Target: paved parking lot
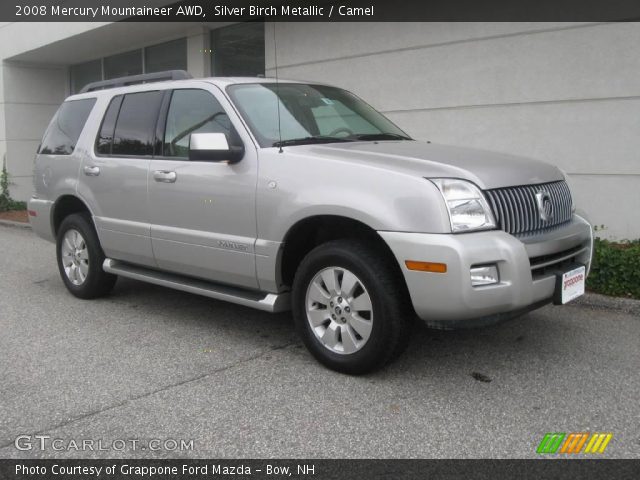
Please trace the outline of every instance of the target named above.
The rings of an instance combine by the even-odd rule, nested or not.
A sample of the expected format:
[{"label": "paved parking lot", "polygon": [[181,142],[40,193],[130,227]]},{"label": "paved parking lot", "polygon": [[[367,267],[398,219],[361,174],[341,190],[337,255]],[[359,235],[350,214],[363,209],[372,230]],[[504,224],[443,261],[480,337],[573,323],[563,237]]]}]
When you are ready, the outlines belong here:
[{"label": "paved parking lot", "polygon": [[[628,302],[626,312],[581,304],[562,307],[547,307],[515,321],[474,331],[436,332],[418,326],[406,355],[382,372],[360,378],[331,373],[312,360],[296,337],[289,314],[273,315],[121,278],[111,297],[95,301],[80,301],[67,293],[58,277],[53,246],[35,237],[29,230],[0,226],[0,458],[9,457],[248,457],[531,457],[545,432],[614,432],[605,457],[640,457],[640,309]],[[111,444],[116,439],[193,439],[192,451],[77,451],[67,445],[89,439]],[[66,451],[43,450],[18,451],[13,442],[18,435],[42,434],[61,439]]]}]

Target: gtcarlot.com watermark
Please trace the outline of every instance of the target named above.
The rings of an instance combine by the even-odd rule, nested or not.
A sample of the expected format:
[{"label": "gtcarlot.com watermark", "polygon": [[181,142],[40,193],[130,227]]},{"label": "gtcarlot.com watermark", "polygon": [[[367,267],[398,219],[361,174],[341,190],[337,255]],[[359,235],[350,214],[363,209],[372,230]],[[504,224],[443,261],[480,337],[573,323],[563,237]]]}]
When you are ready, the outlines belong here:
[{"label": "gtcarlot.com watermark", "polygon": [[71,439],[57,438],[46,435],[30,435],[24,434],[16,437],[14,444],[15,448],[21,451],[44,450],[77,452],[86,451],[102,451],[111,452],[116,451],[120,452],[127,451],[192,451],[194,448],[194,440],[178,439],[166,438],[168,439],[139,439],[135,438],[107,440],[103,439]]}]

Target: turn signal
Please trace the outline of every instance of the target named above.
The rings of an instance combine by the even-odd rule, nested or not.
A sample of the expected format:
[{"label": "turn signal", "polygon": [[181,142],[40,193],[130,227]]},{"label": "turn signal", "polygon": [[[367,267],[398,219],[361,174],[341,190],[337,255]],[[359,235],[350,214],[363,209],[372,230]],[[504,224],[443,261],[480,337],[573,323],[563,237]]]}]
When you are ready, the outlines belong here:
[{"label": "turn signal", "polygon": [[411,270],[427,272],[440,273],[447,273],[447,265],[443,263],[426,262],[406,260],[405,263],[407,269]]}]

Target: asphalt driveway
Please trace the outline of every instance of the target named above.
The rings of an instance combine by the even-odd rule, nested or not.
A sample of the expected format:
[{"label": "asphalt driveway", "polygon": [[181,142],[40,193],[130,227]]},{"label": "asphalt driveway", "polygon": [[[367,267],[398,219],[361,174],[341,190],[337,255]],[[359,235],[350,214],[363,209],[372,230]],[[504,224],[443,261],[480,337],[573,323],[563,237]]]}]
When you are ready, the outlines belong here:
[{"label": "asphalt driveway", "polygon": [[[296,337],[289,314],[274,315],[120,278],[111,297],[94,301],[80,301],[67,293],[57,274],[54,246],[35,237],[29,230],[0,226],[0,457],[72,457],[249,457],[534,457],[536,447],[546,432],[613,432],[613,438],[603,456],[640,458],[640,309],[637,302],[620,302],[627,311],[584,304],[545,308],[514,321],[484,329],[453,332],[436,332],[417,327],[408,352],[384,371],[363,377],[351,377],[328,371],[313,360]],[[109,448],[117,440],[193,440],[191,449],[132,450],[68,449],[75,441],[100,440]],[[59,451],[33,443],[31,450],[18,450],[14,443],[19,434],[32,441],[37,434],[59,439]],[[586,300],[595,305],[601,303],[592,297]]]}]

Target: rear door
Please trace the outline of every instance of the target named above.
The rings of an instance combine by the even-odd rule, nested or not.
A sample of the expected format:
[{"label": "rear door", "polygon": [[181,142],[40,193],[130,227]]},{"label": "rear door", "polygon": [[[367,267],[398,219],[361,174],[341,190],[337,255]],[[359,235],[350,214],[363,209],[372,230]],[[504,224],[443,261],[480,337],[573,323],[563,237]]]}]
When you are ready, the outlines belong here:
[{"label": "rear door", "polygon": [[98,132],[95,148],[86,155],[80,170],[79,192],[92,210],[101,243],[107,257],[144,265],[155,266],[150,237],[149,205],[147,195],[147,180],[149,165],[156,146],[155,130],[164,91],[144,91],[112,97]]},{"label": "rear door", "polygon": [[[162,154],[151,160],[149,180],[149,194],[152,244],[157,264],[160,268],[200,278],[252,288],[257,287],[254,250],[256,235],[255,196],[257,172],[257,155],[256,150],[224,96],[215,87],[176,89],[166,98],[161,118],[164,128],[159,128],[158,137],[162,137]],[[216,133],[226,133],[230,143],[243,142],[245,149],[244,159],[234,164],[210,161],[189,161],[188,154],[191,133]]]}]

